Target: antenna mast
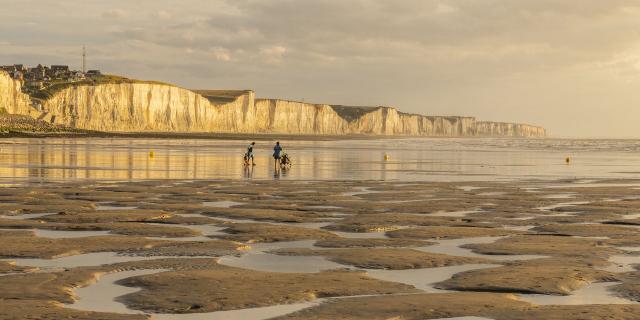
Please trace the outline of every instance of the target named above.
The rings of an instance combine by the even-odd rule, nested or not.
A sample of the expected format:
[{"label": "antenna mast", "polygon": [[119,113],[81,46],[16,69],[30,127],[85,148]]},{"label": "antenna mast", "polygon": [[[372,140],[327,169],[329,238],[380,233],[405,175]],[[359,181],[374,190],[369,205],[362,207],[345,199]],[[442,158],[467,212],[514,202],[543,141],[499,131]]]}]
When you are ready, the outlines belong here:
[{"label": "antenna mast", "polygon": [[86,72],[86,49],[84,45],[83,45],[82,62],[82,71],[84,75]]}]

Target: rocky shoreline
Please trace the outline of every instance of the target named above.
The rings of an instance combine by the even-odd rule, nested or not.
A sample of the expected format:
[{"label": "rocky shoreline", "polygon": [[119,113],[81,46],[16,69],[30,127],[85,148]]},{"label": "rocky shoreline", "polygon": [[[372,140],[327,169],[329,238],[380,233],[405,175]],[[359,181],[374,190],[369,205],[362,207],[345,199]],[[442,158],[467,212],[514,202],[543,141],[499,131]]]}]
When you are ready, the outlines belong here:
[{"label": "rocky shoreline", "polygon": [[0,114],[0,133],[2,137],[10,136],[14,136],[22,134],[28,135],[29,134],[79,134],[87,131],[66,127],[67,126],[53,124],[24,115],[8,114]]}]

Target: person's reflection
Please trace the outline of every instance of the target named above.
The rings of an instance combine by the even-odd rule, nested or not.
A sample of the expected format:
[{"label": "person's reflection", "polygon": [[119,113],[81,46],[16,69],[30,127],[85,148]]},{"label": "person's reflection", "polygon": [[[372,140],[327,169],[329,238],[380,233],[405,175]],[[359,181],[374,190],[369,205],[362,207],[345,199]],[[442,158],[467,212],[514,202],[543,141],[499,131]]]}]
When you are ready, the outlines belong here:
[{"label": "person's reflection", "polygon": [[252,179],[253,173],[253,166],[244,166],[244,178],[247,179]]},{"label": "person's reflection", "polygon": [[280,174],[281,172],[279,166],[276,166],[274,170],[274,179],[276,179],[276,180],[280,178]]},{"label": "person's reflection", "polygon": [[289,171],[290,167],[282,167],[281,171],[281,175],[282,177],[286,177]]}]

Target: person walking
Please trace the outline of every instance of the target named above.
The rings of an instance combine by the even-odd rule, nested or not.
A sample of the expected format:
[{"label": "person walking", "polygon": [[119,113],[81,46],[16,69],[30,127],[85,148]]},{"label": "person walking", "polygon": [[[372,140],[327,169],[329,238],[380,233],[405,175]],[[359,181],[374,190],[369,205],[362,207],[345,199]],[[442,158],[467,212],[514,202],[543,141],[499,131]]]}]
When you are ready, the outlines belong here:
[{"label": "person walking", "polygon": [[275,170],[278,170],[280,166],[280,161],[282,149],[279,142],[276,142],[276,144],[273,149],[274,151],[273,155],[274,159],[274,166]]},{"label": "person walking", "polygon": [[253,149],[255,145],[255,142],[252,142],[249,146],[248,145],[247,152],[245,156],[245,163],[248,167],[249,163],[249,160],[251,160],[252,167],[253,166],[255,166],[254,158]]}]

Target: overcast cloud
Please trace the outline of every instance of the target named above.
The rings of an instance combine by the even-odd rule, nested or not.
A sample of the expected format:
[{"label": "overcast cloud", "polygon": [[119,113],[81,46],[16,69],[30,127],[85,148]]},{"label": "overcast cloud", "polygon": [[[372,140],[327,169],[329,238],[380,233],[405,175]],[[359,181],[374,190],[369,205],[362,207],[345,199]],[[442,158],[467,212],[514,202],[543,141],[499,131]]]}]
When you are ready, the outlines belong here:
[{"label": "overcast cloud", "polygon": [[615,0],[243,0],[57,0],[0,0],[0,64],[69,64],[80,69],[82,44],[87,46],[89,67],[136,78],[162,80],[190,88],[253,88],[259,97],[277,97],[315,102],[360,105],[392,105],[406,112],[434,115],[468,115],[488,120],[524,122],[545,126],[558,136],[605,137],[640,137],[640,2]]}]

